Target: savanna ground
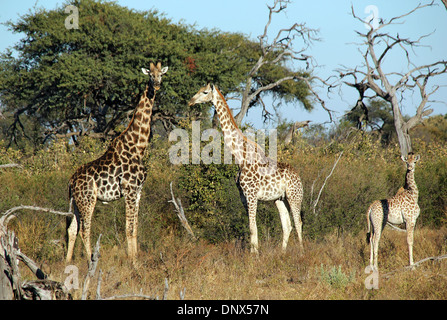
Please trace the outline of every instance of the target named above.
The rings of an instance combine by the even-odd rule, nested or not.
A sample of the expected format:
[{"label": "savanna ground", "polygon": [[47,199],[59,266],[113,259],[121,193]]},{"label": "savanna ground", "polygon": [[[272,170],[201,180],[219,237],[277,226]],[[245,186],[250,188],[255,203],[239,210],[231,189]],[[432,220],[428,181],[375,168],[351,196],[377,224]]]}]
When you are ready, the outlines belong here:
[{"label": "savanna ground", "polygon": [[[447,299],[447,259],[436,262],[427,261],[414,270],[403,269],[408,263],[408,251],[405,234],[386,227],[381,239],[379,253],[379,290],[365,289],[365,268],[369,263],[369,246],[366,242],[366,209],[371,201],[393,195],[404,182],[405,170],[396,145],[383,147],[372,136],[359,133],[351,136],[349,141],[333,141],[323,145],[313,144],[299,136],[292,147],[280,149],[279,158],[292,164],[299,172],[304,183],[303,218],[304,251],[300,251],[295,231],[291,235],[287,252],[282,254],[280,247],[282,233],[275,204],[260,204],[258,210],[258,227],[260,235],[260,255],[250,255],[248,221],[235,186],[233,166],[173,166],[166,157],[169,146],[157,137],[152,140],[146,161],[148,177],[145,183],[140,208],[138,237],[139,249],[137,267],[127,260],[123,200],[107,204],[98,203],[93,218],[92,243],[102,234],[99,267],[102,271],[101,296],[106,297],[134,293],[163,296],[165,278],[169,283],[168,299],[179,299],[179,292],[185,289],[185,299]],[[67,181],[78,165],[96,158],[107,146],[86,138],[78,148],[62,142],[54,143],[47,149],[34,152],[0,149],[0,163],[20,162],[23,167],[0,170],[0,213],[19,205],[33,205],[68,211]],[[447,148],[445,143],[426,142],[422,139],[414,144],[422,157],[415,174],[419,189],[421,213],[416,226],[414,245],[414,260],[447,254]],[[65,218],[45,213],[23,211],[9,225],[15,230],[22,251],[41,264],[52,280],[65,282]],[[176,196],[182,198],[188,220],[200,240],[192,241],[180,224],[170,201],[169,184],[172,180]],[[78,236],[73,264],[79,268],[80,288],[87,271],[87,262],[82,244]],[[314,204],[318,194],[341,151],[342,156],[332,175],[327,180],[315,209]],[[95,299],[96,277],[91,286],[89,298]],[[22,267],[22,277],[32,279],[33,275]],[[81,290],[73,290],[74,299],[80,298]]]}]

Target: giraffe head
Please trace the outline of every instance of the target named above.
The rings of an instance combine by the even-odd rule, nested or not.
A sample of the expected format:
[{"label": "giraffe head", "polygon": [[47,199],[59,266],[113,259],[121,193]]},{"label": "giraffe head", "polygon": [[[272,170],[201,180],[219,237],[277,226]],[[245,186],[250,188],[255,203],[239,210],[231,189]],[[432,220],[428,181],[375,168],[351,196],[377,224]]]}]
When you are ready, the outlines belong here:
[{"label": "giraffe head", "polygon": [[420,156],[421,155],[414,155],[413,153],[409,153],[408,156],[401,156],[401,159],[405,162],[407,166],[407,170],[413,171],[415,169],[415,165],[418,160],[419,162]]},{"label": "giraffe head", "polygon": [[204,103],[212,101],[213,97],[214,86],[212,86],[209,82],[207,85],[199,89],[199,90],[191,99],[188,103],[189,107],[190,106],[197,104]]},{"label": "giraffe head", "polygon": [[146,75],[149,75],[152,82],[155,90],[159,90],[161,85],[162,75],[163,75],[168,71],[168,67],[161,68],[161,62],[158,62],[155,66],[151,61],[150,65],[150,69],[142,68],[142,72]]}]

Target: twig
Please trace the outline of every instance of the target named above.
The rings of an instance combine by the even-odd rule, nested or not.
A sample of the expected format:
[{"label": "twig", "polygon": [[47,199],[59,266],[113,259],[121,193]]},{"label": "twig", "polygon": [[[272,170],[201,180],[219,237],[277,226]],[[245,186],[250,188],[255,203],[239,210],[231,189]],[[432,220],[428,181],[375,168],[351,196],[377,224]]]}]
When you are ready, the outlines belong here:
[{"label": "twig", "polygon": [[197,239],[195,235],[188,222],[183,209],[180,198],[175,198],[173,191],[172,185],[172,181],[170,184],[170,188],[172,199],[167,202],[171,202],[174,204],[176,213],[179,218],[182,225],[187,231],[195,242]]},{"label": "twig", "polygon": [[181,290],[179,294],[180,298],[180,300],[184,300],[185,298],[186,288],[186,287],[182,289],[184,290]]},{"label": "twig", "polygon": [[98,275],[97,287],[96,294],[96,300],[101,300],[101,296],[100,292],[101,288],[102,275],[102,271],[100,268]]},{"label": "twig", "polygon": [[342,151],[339,156],[335,163],[334,164],[331,171],[327,177],[326,177],[322,186],[320,189],[319,193],[316,200],[315,201],[313,207],[313,212],[315,216],[316,214],[316,207],[318,203],[323,190],[325,186],[327,181],[333,173],[343,153],[343,151]]},{"label": "twig", "polygon": [[64,212],[58,211],[48,208],[36,207],[38,206],[19,205],[21,206],[14,207],[10,209],[3,213],[0,219],[0,225],[4,227],[5,228],[7,228],[7,225],[11,219],[15,217],[16,215],[15,211],[22,210],[30,210],[47,212],[60,215],[67,216],[71,216],[74,214],[70,212]]},{"label": "twig", "polygon": [[406,229],[402,229],[396,226],[391,224],[392,223],[387,222],[387,225],[393,229],[400,232],[406,232]]},{"label": "twig", "polygon": [[100,245],[100,241],[102,234],[100,234],[96,243],[96,245],[90,261],[89,262],[89,267],[88,272],[85,279],[82,293],[81,300],[86,300],[91,278],[94,276],[99,259],[100,255],[99,253]]},{"label": "twig", "polygon": [[382,275],[382,277],[386,279],[388,278],[395,273],[401,271],[411,270],[415,268],[420,266],[423,263],[427,261],[439,261],[443,259],[447,259],[447,254],[443,255],[430,257],[425,258],[417,262],[412,265],[404,267],[400,269],[395,270]]},{"label": "twig", "polygon": [[163,296],[162,300],[167,300],[167,297],[169,289],[168,279],[166,277],[165,279],[165,287],[164,289]]},{"label": "twig", "polygon": [[19,164],[13,163],[9,163],[11,164],[6,164],[0,165],[0,169],[5,168],[10,168],[14,167],[23,168],[23,166]]},{"label": "twig", "polygon": [[136,294],[130,293],[132,294],[117,295],[109,297],[104,298],[101,300],[119,300],[127,298],[139,298],[149,300],[157,300],[157,299],[151,296],[140,294]]}]

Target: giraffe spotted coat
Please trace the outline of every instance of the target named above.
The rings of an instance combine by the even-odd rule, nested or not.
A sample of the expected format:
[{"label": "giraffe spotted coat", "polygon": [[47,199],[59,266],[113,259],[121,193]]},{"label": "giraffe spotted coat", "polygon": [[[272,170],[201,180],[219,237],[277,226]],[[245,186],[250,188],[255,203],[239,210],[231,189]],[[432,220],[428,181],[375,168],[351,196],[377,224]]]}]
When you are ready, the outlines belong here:
[{"label": "giraffe spotted coat", "polygon": [[292,227],[289,212],[289,208],[293,217],[300,245],[302,248],[302,224],[300,212],[303,195],[303,188],[299,175],[290,165],[277,162],[267,157],[260,146],[245,137],[237,126],[225,99],[216,86],[209,85],[200,88],[196,95],[190,100],[189,105],[208,102],[212,102],[219,117],[225,144],[230,150],[240,168],[238,179],[238,185],[244,205],[248,211],[251,245],[251,252],[258,253],[258,236],[256,220],[257,204],[258,200],[267,201],[274,201],[278,209],[283,230],[283,237],[282,248],[285,252]]},{"label": "giraffe spotted coat", "polygon": [[396,195],[388,199],[374,201],[369,207],[367,211],[367,222],[368,228],[367,241],[371,244],[370,259],[370,266],[378,270],[378,250],[381,233],[387,222],[397,225],[405,223],[407,234],[407,242],[409,250],[409,262],[410,266],[414,264],[413,259],[413,245],[414,229],[420,210],[418,203],[418,189],[415,181],[414,174],[416,162],[420,159],[420,155],[409,154],[408,157],[402,157],[402,160],[406,163],[407,169],[405,182],[405,186],[398,191]]},{"label": "giraffe spotted coat", "polygon": [[126,212],[126,234],[128,245],[128,255],[135,262],[137,250],[137,232],[139,203],[142,187],[146,177],[146,173],[142,161],[149,138],[151,117],[156,91],[160,89],[162,75],[167,72],[167,67],[162,69],[160,61],[157,65],[150,63],[150,70],[143,68],[143,73],[150,76],[150,80],[135,110],[133,117],[125,131],[112,141],[106,152],[99,158],[78,168],[69,181],[70,208],[74,207],[74,219],[69,219],[67,231],[68,235],[68,245],[66,261],[71,262],[74,246],[77,234],[80,233],[89,259],[91,255],[90,233],[92,216],[97,201],[110,202],[125,196]]}]

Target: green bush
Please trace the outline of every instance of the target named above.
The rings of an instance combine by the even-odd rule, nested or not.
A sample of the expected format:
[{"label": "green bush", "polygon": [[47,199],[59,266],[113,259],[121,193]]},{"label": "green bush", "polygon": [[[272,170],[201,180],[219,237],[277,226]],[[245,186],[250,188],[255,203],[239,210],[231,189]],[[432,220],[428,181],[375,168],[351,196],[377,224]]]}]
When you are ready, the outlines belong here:
[{"label": "green bush", "polygon": [[[304,197],[302,205],[303,233],[305,239],[317,239],[335,230],[336,234],[366,232],[366,211],[371,201],[392,197],[405,182],[405,168],[396,145],[389,145],[385,148],[377,141],[366,135],[353,133],[347,140],[322,141],[311,144],[302,135],[297,137],[295,144],[279,150],[278,160],[291,164],[298,172],[304,185]],[[170,185],[172,181],[175,196],[182,199],[186,215],[196,235],[213,243],[238,239],[247,244],[249,235],[248,218],[235,182],[239,168],[235,165],[190,165],[172,165],[168,158],[169,143],[155,135],[150,144],[144,161],[147,169],[147,179],[144,185],[140,205],[138,239],[143,250],[150,250],[158,246],[162,240],[161,234],[172,232],[177,236],[186,234],[182,227],[171,203]],[[22,168],[0,169],[0,213],[20,204],[47,207],[63,211],[68,210],[68,180],[78,166],[99,157],[109,144],[85,137],[79,141],[78,147],[60,141],[38,152],[0,148],[0,163],[20,163]],[[421,155],[421,161],[417,164],[415,176],[419,191],[419,204],[421,212],[417,225],[438,228],[447,222],[447,148],[445,144],[415,140],[413,149]],[[125,206],[122,200],[105,205],[99,202],[93,217],[92,240],[102,233],[104,244],[125,246]],[[41,249],[33,248],[35,252],[52,258],[45,246],[55,240],[63,241],[65,232],[65,219],[47,214],[23,212],[14,223],[16,227],[29,225],[45,234]],[[258,204],[257,218],[260,241],[273,240],[279,242],[283,236],[278,212],[274,202],[260,202]],[[317,196],[341,151],[342,155],[331,176],[327,179],[315,210],[314,206]]]}]

